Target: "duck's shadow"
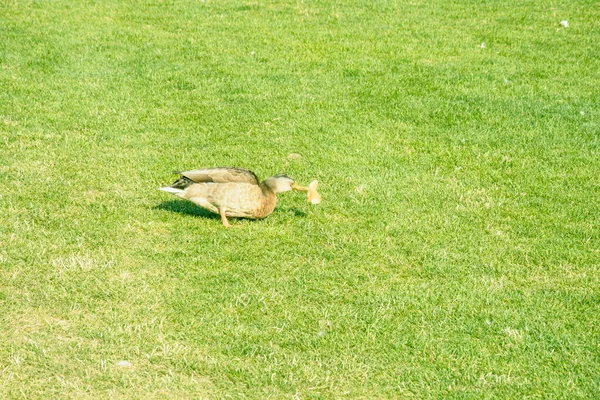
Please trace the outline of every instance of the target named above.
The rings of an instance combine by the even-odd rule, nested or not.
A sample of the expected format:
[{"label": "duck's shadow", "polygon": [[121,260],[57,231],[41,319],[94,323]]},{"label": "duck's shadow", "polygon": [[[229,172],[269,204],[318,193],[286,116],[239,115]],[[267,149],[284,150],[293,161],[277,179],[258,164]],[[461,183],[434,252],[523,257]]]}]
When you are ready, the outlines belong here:
[{"label": "duck's shadow", "polygon": [[155,206],[154,209],[163,210],[189,215],[197,217],[207,218],[214,219],[220,219],[220,216],[193,204],[187,201],[169,200],[170,201],[165,201]]},{"label": "duck's shadow", "polygon": [[306,217],[307,215],[307,213],[294,207],[277,207],[276,211],[278,210],[279,212],[288,213],[292,212],[296,217]]},{"label": "duck's shadow", "polygon": [[[216,219],[220,219],[220,216],[193,204],[193,203],[187,201],[169,200],[170,201],[165,201],[152,208],[162,210],[204,218]],[[278,212],[288,213],[292,212],[297,217],[306,217],[308,213],[293,207],[277,207]]]}]

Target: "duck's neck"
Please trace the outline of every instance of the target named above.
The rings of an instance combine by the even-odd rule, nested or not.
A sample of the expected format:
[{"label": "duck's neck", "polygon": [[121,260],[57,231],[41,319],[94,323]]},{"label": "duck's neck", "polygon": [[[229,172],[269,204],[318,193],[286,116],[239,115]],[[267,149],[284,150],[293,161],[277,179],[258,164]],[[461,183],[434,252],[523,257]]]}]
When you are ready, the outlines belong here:
[{"label": "duck's neck", "polygon": [[264,198],[264,200],[261,205],[260,210],[257,211],[257,214],[264,216],[268,215],[273,212],[277,201],[276,194],[268,187],[262,182],[260,185]]},{"label": "duck's neck", "polygon": [[262,191],[263,195],[265,195],[265,197],[274,196],[275,196],[275,194],[271,188],[269,188],[265,182],[266,181],[264,181],[260,183],[260,187]]}]

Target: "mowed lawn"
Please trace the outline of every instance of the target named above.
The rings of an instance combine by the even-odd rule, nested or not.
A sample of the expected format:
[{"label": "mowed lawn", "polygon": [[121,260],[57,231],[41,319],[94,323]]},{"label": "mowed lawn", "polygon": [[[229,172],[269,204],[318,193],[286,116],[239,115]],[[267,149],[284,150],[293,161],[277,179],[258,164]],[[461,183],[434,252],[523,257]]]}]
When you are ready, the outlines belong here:
[{"label": "mowed lawn", "polygon": [[[45,399],[382,398],[595,398],[600,391],[600,9],[594,0],[506,1],[160,0],[134,1],[0,0],[0,398]],[[156,189],[177,179],[173,171],[215,166],[250,168],[262,178],[284,172],[303,184],[319,179],[323,203],[313,207],[301,193],[281,193],[276,211],[263,221],[232,220],[233,228],[224,229],[219,218]]]}]

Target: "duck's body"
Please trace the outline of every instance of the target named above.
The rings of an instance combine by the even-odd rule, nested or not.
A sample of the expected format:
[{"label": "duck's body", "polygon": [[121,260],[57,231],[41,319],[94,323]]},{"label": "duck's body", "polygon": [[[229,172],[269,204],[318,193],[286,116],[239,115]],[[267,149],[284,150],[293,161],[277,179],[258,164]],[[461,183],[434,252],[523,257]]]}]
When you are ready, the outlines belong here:
[{"label": "duck's body", "polygon": [[224,209],[225,216],[255,219],[263,218],[272,213],[276,205],[276,195],[271,191],[256,184],[244,183],[237,182],[235,183],[193,183],[184,190],[177,192],[171,192],[179,197],[190,201],[212,212],[219,214],[221,209]]},{"label": "duck's body", "polygon": [[218,168],[203,169],[181,172],[182,177],[171,185],[160,189],[192,202],[201,207],[220,215],[225,226],[230,226],[226,217],[238,217],[254,219],[263,218],[272,213],[276,205],[276,194],[296,188],[294,180],[284,175],[279,175],[268,178],[261,182],[255,174],[248,170],[236,168],[222,167]]}]

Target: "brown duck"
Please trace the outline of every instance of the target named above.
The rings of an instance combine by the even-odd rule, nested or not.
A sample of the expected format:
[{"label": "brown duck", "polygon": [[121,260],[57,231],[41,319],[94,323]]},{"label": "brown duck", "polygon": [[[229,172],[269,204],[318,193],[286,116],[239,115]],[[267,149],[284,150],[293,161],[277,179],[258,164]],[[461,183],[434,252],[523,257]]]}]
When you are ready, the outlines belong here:
[{"label": "brown duck", "polygon": [[285,175],[275,175],[260,182],[255,173],[245,169],[226,167],[202,169],[180,172],[181,177],[171,185],[159,189],[192,202],[197,205],[207,210],[220,215],[224,227],[231,227],[226,217],[238,217],[254,219],[264,218],[272,213],[276,205],[276,194],[292,190],[308,192],[308,201],[314,204],[320,203],[320,197],[316,190],[318,181],[314,181],[307,187],[300,186],[291,178]]}]

